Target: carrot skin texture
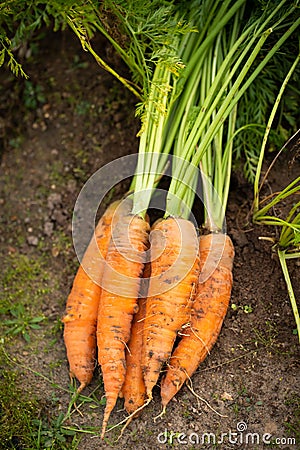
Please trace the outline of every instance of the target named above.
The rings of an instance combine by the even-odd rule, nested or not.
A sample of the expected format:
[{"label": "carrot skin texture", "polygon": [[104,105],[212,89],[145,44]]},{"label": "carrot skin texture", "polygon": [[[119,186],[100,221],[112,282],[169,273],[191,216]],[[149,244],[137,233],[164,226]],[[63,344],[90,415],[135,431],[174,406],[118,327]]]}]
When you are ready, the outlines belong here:
[{"label": "carrot skin texture", "polygon": [[133,319],[130,339],[126,351],[126,374],[124,383],[122,389],[122,394],[124,398],[124,406],[128,414],[132,414],[145,403],[146,397],[146,391],[141,363],[142,351],[142,343],[143,321],[146,309],[146,298],[139,298],[139,309]]},{"label": "carrot skin texture", "polygon": [[[139,408],[144,405],[146,398],[146,389],[144,381],[142,366],[143,344],[143,330],[146,311],[146,297],[140,297],[138,303],[139,309],[133,318],[131,330],[131,336],[125,351],[126,357],[126,374],[125,379],[120,396],[124,397],[124,406],[128,414],[132,414]],[[147,263],[144,268],[143,277],[148,283],[151,275],[151,267],[150,263]],[[133,416],[138,417],[139,413],[138,413]]]},{"label": "carrot skin texture", "polygon": [[198,241],[196,230],[192,222],[182,219],[176,219],[170,217],[156,224],[150,234],[151,248],[151,276],[149,286],[149,291],[146,303],[146,314],[144,322],[143,343],[143,370],[148,400],[152,398],[152,390],[158,380],[162,366],[169,358],[178,332],[190,319],[190,313],[199,274]]},{"label": "carrot skin texture", "polygon": [[101,291],[100,282],[103,270],[103,263],[107,250],[111,234],[111,228],[114,215],[118,215],[117,211],[120,206],[120,201],[116,201],[109,205],[97,224],[94,235],[89,244],[74,279],[72,288],[67,300],[65,314],[62,320],[64,324],[64,338],[70,370],[70,378],[76,378],[81,383],[77,391],[80,392],[90,383],[92,378],[96,360],[95,356],[96,352],[96,326],[98,307]]},{"label": "carrot skin texture", "polygon": [[97,329],[98,360],[101,367],[106,399],[106,406],[103,419],[101,438],[103,439],[110,414],[116,403],[125,379],[126,370],[125,347],[129,340],[133,315],[138,311],[138,300],[141,276],[143,270],[148,246],[149,224],[138,216],[128,215],[116,224],[108,250],[102,281],[102,291],[99,305]]},{"label": "carrot skin texture", "polygon": [[184,330],[184,335],[171,356],[166,374],[161,383],[161,393],[162,405],[164,408],[177,393],[187,379],[190,379],[200,364],[206,357],[212,348],[219,335],[229,304],[233,280],[232,273],[232,268],[234,256],[234,248],[231,240],[229,236],[222,234],[214,235],[210,234],[201,237],[199,242],[200,262],[201,273],[196,296],[192,310],[190,327]]}]

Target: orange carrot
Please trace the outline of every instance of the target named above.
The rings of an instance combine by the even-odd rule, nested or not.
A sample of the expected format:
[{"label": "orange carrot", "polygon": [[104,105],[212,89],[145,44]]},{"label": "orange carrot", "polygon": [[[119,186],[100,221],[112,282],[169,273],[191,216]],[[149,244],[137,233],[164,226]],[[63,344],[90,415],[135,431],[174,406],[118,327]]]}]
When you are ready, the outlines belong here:
[{"label": "orange carrot", "polygon": [[143,370],[148,400],[152,398],[152,390],[158,379],[162,366],[170,357],[176,336],[181,327],[189,321],[191,308],[199,273],[198,242],[196,230],[193,224],[188,220],[169,217],[155,225],[150,235],[151,249],[151,272],[144,324],[143,341]]},{"label": "orange carrot", "polygon": [[232,267],[234,255],[234,250],[232,242],[228,235],[221,234],[210,234],[201,237],[199,245],[201,273],[196,296],[192,309],[191,322],[190,326],[184,330],[184,335],[170,358],[167,372],[161,383],[161,392],[162,404],[164,408],[180,389],[185,381],[190,378],[210,351],[214,344],[220,332],[223,321],[227,311],[231,293],[233,279],[232,276]]},{"label": "orange carrot", "polygon": [[72,288],[67,300],[65,315],[62,320],[64,323],[64,338],[70,369],[70,378],[77,378],[80,383],[77,392],[81,392],[87,384],[89,384],[92,378],[95,365],[96,341],[96,324],[98,307],[101,291],[100,282],[103,270],[103,262],[106,255],[108,245],[111,235],[111,229],[113,218],[125,212],[120,204],[120,201],[116,201],[108,207],[99,221],[95,230],[94,236],[91,240],[84,255],[83,259],[75,277]]},{"label": "orange carrot", "polygon": [[148,245],[149,224],[139,216],[128,215],[116,224],[107,254],[105,267],[102,280],[102,290],[98,313],[97,335],[98,359],[102,371],[106,400],[106,406],[104,414],[101,436],[103,439],[110,414],[115,405],[125,379],[126,368],[125,357],[125,347],[129,340],[132,319],[138,308],[137,300],[139,295],[140,283]]},{"label": "orange carrot", "polygon": [[[145,403],[146,397],[146,391],[142,369],[142,353],[143,335],[142,337],[145,316],[146,312],[146,297],[141,297],[138,304],[139,308],[133,319],[131,330],[131,334],[126,351],[126,374],[124,383],[122,389],[122,395],[124,398],[124,405],[128,414],[132,414]],[[150,263],[146,264],[143,276],[146,281],[150,276]]]},{"label": "orange carrot", "polygon": [[141,364],[142,348],[142,340],[143,320],[145,316],[146,304],[146,298],[141,298],[139,301],[139,311],[134,317],[131,330],[131,334],[127,349],[126,350],[126,375],[123,387],[122,388],[122,393],[124,397],[124,406],[129,415],[131,414],[144,404],[146,397],[146,392]]}]

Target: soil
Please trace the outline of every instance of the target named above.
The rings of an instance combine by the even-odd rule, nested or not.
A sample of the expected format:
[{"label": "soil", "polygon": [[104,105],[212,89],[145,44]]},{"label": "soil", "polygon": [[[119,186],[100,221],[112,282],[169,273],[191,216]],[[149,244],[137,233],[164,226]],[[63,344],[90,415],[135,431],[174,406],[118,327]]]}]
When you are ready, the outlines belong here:
[{"label": "soil", "polygon": [[[0,131],[1,147],[0,185],[1,225],[0,248],[3,274],[15,269],[20,256],[40,265],[41,280],[23,279],[23,294],[35,300],[25,306],[35,315],[44,315],[45,319],[37,330],[31,330],[29,343],[20,335],[4,335],[3,345],[12,362],[8,366],[18,373],[18,382],[38,403],[37,417],[47,421],[67,412],[70,399],[68,368],[60,320],[78,263],[72,242],[72,214],[77,197],[90,176],[108,163],[122,156],[137,152],[139,122],[135,115],[136,99],[82,50],[79,43],[71,33],[46,34],[33,48],[28,47],[23,64],[30,77],[27,81],[15,78],[3,69],[1,76],[1,108]],[[295,322],[280,265],[269,239],[276,237],[274,229],[250,224],[249,213],[253,196],[251,187],[238,172],[232,180],[227,216],[227,230],[235,245],[234,282],[230,307],[218,340],[211,353],[192,378],[193,392],[185,386],[167,408],[166,416],[153,420],[160,413],[159,388],[155,388],[153,401],[138,419],[131,422],[118,441],[120,426],[107,434],[107,440],[103,441],[94,433],[86,432],[93,427],[100,427],[103,413],[103,388],[98,367],[92,384],[83,393],[93,401],[84,401],[64,425],[87,431],[78,434],[80,441],[77,448],[88,450],[114,447],[119,449],[210,448],[230,449],[271,448],[289,449],[300,448],[300,422],[299,341],[294,331]],[[277,162],[268,177],[264,194],[280,189],[299,172],[299,159],[290,164],[290,153],[285,153]],[[300,293],[299,263],[290,261],[289,267],[296,296]],[[99,48],[126,76],[126,71],[104,42],[98,41]],[[124,419],[125,414],[121,398],[110,419],[111,426]],[[124,194],[129,185],[125,182],[117,185],[101,208],[109,201]],[[52,448],[73,448],[70,438],[64,446],[56,443]],[[10,448],[25,448],[19,438],[19,446]]]}]

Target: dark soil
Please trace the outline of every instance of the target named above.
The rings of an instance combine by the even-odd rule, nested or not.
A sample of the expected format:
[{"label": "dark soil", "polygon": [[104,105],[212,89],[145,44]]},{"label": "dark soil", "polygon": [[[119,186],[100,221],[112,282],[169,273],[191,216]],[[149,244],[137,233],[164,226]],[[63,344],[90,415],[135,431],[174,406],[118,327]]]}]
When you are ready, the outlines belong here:
[{"label": "dark soil", "polygon": [[[1,72],[1,103],[0,136],[1,140],[0,193],[1,220],[0,251],[2,263],[3,290],[1,299],[11,303],[22,301],[32,317],[44,315],[45,319],[37,330],[30,330],[30,343],[26,342],[20,333],[13,337],[4,326],[2,344],[6,354],[0,362],[2,369],[18,373],[18,383],[35,401],[35,416],[47,424],[48,436],[53,430],[53,421],[61,413],[65,414],[70,400],[68,368],[60,320],[78,263],[72,243],[72,213],[78,195],[84,184],[95,171],[117,158],[137,151],[139,122],[135,117],[135,99],[88,55],[73,36],[66,32],[62,34],[51,34],[37,42],[36,53],[24,61],[24,68],[31,77],[27,81],[16,79],[7,72]],[[239,175],[235,175],[231,187],[227,218],[227,228],[235,246],[234,281],[231,303],[221,334],[211,353],[192,379],[194,394],[185,386],[170,404],[164,417],[153,420],[160,413],[159,388],[155,389],[153,401],[140,417],[130,424],[118,442],[114,443],[120,432],[120,427],[107,434],[107,441],[103,442],[93,433],[78,433],[81,439],[78,448],[88,450],[113,447],[121,449],[206,448],[234,449],[269,448],[266,442],[272,442],[273,448],[288,449],[300,448],[300,416],[299,341],[294,332],[295,322],[282,272],[271,242],[263,238],[276,237],[273,229],[251,225],[248,218],[252,197],[252,187]],[[64,425],[76,429],[88,430],[101,425],[103,404],[85,401]],[[299,160],[289,167],[290,156],[287,152],[277,162],[269,175],[265,190],[266,194],[284,187],[299,171]],[[85,389],[84,395],[100,400],[104,394],[100,376],[97,368],[92,385]],[[22,444],[24,437],[6,432],[1,448],[29,448]],[[300,292],[299,262],[291,262],[289,266],[296,297]],[[19,266],[22,257],[39,266],[38,276],[24,274]],[[126,416],[120,399],[109,424],[116,424]],[[116,186],[107,202],[124,194],[128,185],[123,183]],[[70,437],[64,445],[57,442],[52,448],[75,448]],[[112,55],[103,42],[98,43],[109,59]],[[213,435],[206,436],[206,443],[200,443],[205,433],[214,433],[217,441],[213,444]],[[11,318],[9,311],[5,311],[4,320]],[[32,428],[33,436],[39,433]],[[121,65],[116,58],[114,64]]]}]

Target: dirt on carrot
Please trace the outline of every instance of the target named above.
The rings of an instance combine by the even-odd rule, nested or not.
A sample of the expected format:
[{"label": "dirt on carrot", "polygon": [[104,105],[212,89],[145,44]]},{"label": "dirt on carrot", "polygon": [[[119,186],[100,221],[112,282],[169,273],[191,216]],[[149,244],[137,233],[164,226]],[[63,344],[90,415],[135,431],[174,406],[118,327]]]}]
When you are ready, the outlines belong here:
[{"label": "dirt on carrot", "polygon": [[125,349],[130,337],[130,333],[133,316],[138,311],[138,299],[140,288],[140,282],[144,267],[148,245],[149,224],[139,216],[127,215],[115,225],[111,242],[108,248],[102,283],[103,288],[101,294],[98,315],[97,334],[98,360],[101,368],[105,390],[106,404],[103,421],[102,438],[104,435],[110,414],[114,407],[124,382],[126,372]]},{"label": "dirt on carrot", "polygon": [[158,380],[163,364],[169,359],[177,334],[181,327],[189,321],[191,308],[193,302],[197,280],[199,275],[198,242],[196,230],[192,222],[182,219],[168,218],[156,224],[150,234],[151,248],[151,276],[146,304],[146,314],[144,322],[143,342],[143,368],[147,397],[152,399],[152,390]]},{"label": "dirt on carrot", "polygon": [[64,338],[70,370],[70,378],[76,378],[80,383],[77,392],[81,392],[91,381],[93,376],[96,360],[96,328],[99,302],[101,293],[101,282],[104,266],[104,262],[112,232],[112,226],[115,213],[117,212],[121,202],[117,200],[107,208],[97,225],[94,235],[91,240],[84,255],[75,277],[72,288],[67,300],[66,308],[66,312],[63,318],[64,328]]},{"label": "dirt on carrot", "polygon": [[199,365],[210,352],[219,335],[223,321],[226,315],[229,303],[231,292],[233,279],[232,274],[232,269],[234,254],[234,250],[232,242],[228,235],[220,234],[209,234],[201,237],[199,242],[200,264],[201,270],[196,292],[195,300],[192,307],[190,326],[184,329],[184,334],[173,353],[169,361],[166,374],[161,383],[161,390],[162,406],[165,407],[181,388],[185,381],[189,381]]},{"label": "dirt on carrot", "polygon": [[[140,297],[138,303],[138,311],[134,316],[131,329],[131,334],[130,339],[126,348],[126,374],[124,383],[122,389],[122,397],[124,397],[124,406],[128,414],[131,415],[145,404],[146,398],[146,390],[142,367],[143,343],[143,333],[144,321],[146,313],[146,297]],[[151,273],[151,267],[150,263],[146,263],[143,275],[144,280],[149,280]],[[138,416],[140,411],[134,416],[134,418]]]}]

